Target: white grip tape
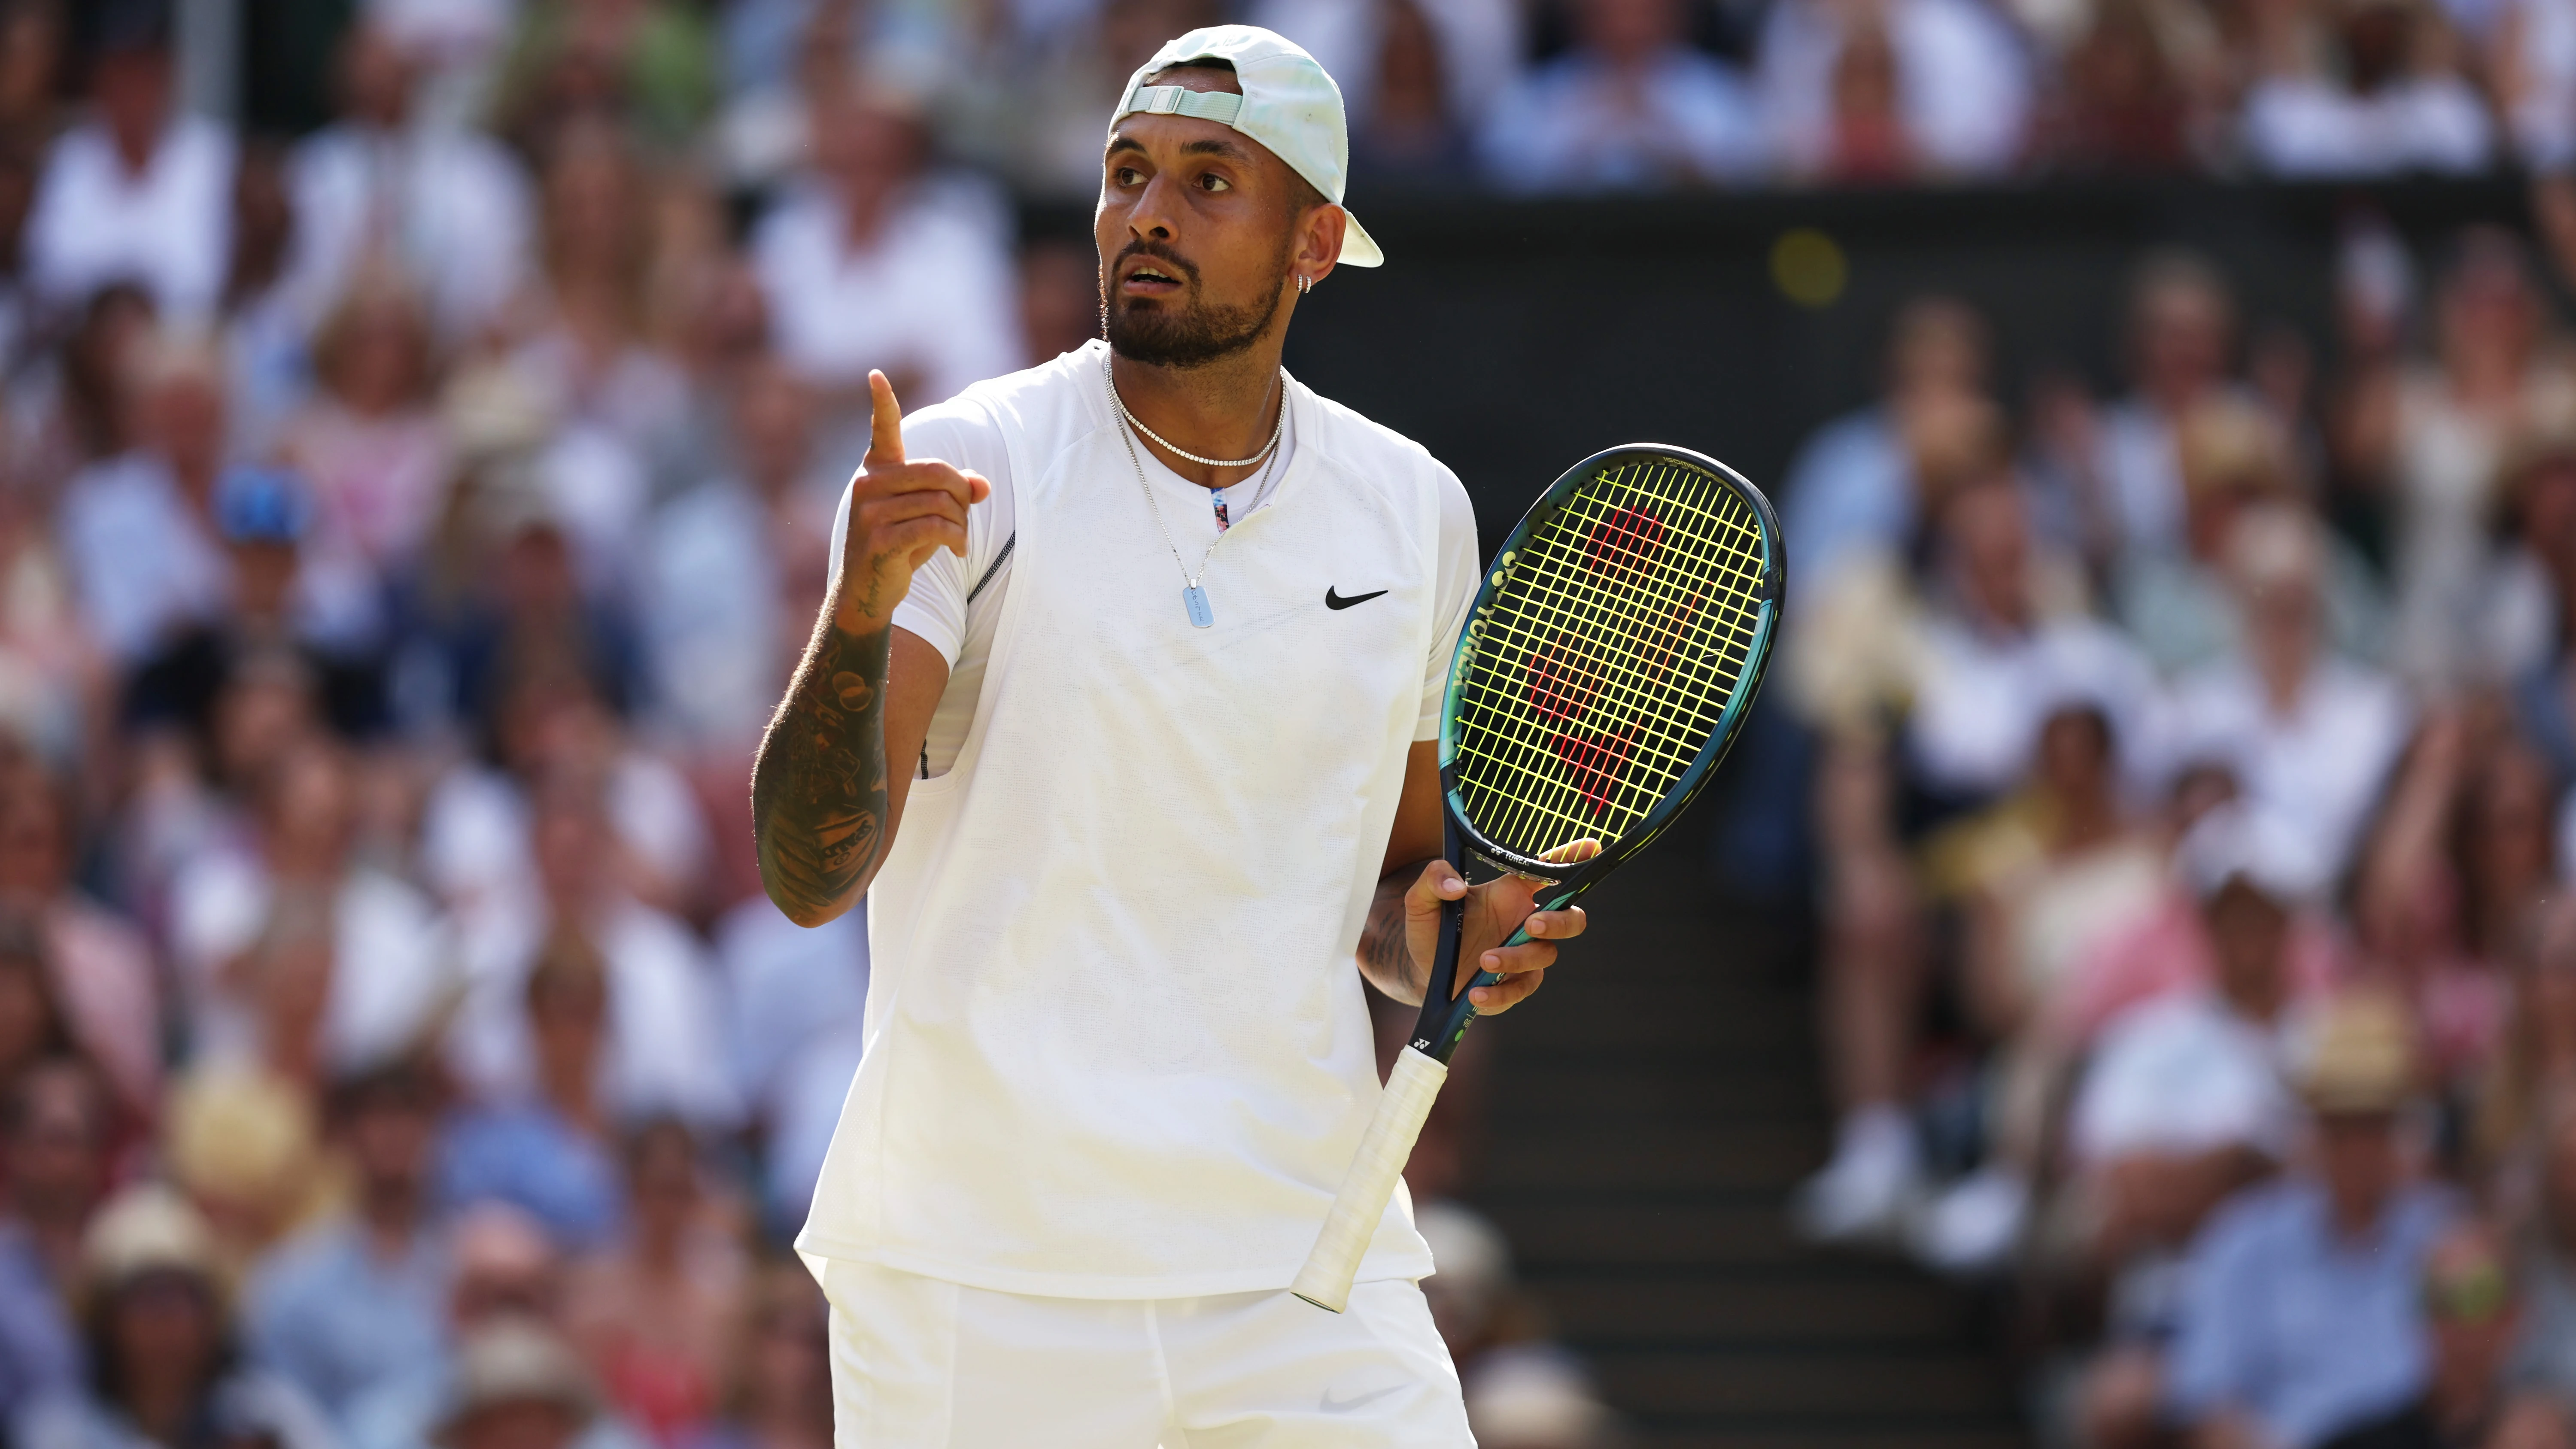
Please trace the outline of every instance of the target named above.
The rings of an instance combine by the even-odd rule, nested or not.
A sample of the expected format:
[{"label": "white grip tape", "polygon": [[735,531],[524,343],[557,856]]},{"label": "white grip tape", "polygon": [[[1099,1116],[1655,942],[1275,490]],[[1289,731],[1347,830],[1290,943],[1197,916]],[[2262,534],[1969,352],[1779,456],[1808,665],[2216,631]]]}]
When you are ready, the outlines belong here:
[{"label": "white grip tape", "polygon": [[1337,1314],[1345,1309],[1360,1262],[1389,1203],[1421,1129],[1448,1072],[1447,1066],[1408,1045],[1399,1053],[1384,1092],[1309,1257],[1291,1285],[1293,1294]]}]

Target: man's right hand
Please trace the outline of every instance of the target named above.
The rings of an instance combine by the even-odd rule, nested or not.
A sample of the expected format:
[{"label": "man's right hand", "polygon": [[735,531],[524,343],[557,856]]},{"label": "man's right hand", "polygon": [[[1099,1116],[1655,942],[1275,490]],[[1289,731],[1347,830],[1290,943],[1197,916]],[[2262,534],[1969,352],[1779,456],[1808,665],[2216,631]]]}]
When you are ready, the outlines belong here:
[{"label": "man's right hand", "polygon": [[938,548],[949,548],[962,559],[968,554],[967,508],[989,496],[991,484],[982,476],[933,458],[906,462],[900,428],[902,415],[890,382],[882,371],[871,371],[872,445],[850,487],[849,521],[842,559],[835,623],[844,633],[861,637],[883,631],[909,588],[913,574]]}]

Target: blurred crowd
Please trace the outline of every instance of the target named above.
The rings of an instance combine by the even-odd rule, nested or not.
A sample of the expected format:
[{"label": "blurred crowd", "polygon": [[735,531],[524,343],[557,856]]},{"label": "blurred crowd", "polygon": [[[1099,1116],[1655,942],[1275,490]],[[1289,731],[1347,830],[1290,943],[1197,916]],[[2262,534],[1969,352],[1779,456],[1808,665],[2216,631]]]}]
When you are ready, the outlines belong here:
[{"label": "blurred crowd", "polygon": [[2246,314],[2223,273],[2189,253],[2140,258],[2125,306],[2126,390],[2106,400],[2064,376],[2033,377],[2007,412],[1980,315],[1952,298],[1919,297],[1892,319],[1880,401],[1818,431],[1784,484],[1795,596],[1779,686],[1810,750],[1823,938],[1820,1024],[1841,1121],[1832,1158],[1794,1202],[1809,1236],[1897,1248],[1942,1271],[2006,1284],[2038,1419],[2056,1445],[2532,1449],[2576,1441],[2576,364],[2542,254],[2513,232],[2474,227],[2425,250],[2356,220],[2337,257],[2334,334],[2324,344]]},{"label": "blurred crowd", "polygon": [[[883,367],[912,407],[1078,345],[1097,331],[1091,244],[1016,240],[1012,182],[1088,186],[1113,85],[1193,13],[1167,0],[996,17],[1062,58],[1035,70],[999,64],[939,7],[801,0],[381,0],[329,36],[331,118],[302,136],[264,136],[193,106],[192,8],[141,0],[0,0],[0,1449],[829,1449],[832,1421],[823,1300],[790,1251],[858,1056],[869,959],[861,916],[801,930],[762,895],[749,837],[749,760],[823,597],[833,504],[866,435],[866,371]],[[1459,1206],[1425,1203],[1449,1271],[1436,1298],[1488,1444],[1581,1449],[1608,1427],[1576,1364],[1549,1346],[1492,1227]],[[986,84],[952,92],[949,66],[974,63]]]}]

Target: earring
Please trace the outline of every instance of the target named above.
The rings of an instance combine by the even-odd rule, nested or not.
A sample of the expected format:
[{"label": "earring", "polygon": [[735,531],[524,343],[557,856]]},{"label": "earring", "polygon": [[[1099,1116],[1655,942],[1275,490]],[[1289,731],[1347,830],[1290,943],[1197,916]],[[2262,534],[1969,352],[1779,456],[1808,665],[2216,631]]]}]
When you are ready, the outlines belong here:
[{"label": "earring", "polygon": [[1299,274],[1297,278],[1297,286],[1301,296],[1310,293],[1313,280],[1311,276],[1304,274]]}]

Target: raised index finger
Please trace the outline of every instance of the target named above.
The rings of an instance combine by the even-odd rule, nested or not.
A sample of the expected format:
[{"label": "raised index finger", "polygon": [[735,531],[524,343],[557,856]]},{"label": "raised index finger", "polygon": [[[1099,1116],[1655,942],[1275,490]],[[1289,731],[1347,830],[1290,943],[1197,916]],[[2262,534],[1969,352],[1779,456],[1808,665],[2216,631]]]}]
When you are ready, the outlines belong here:
[{"label": "raised index finger", "polygon": [[892,385],[882,370],[871,370],[868,379],[872,400],[872,439],[862,466],[870,470],[875,470],[900,466],[906,461],[900,429],[902,415]]}]

